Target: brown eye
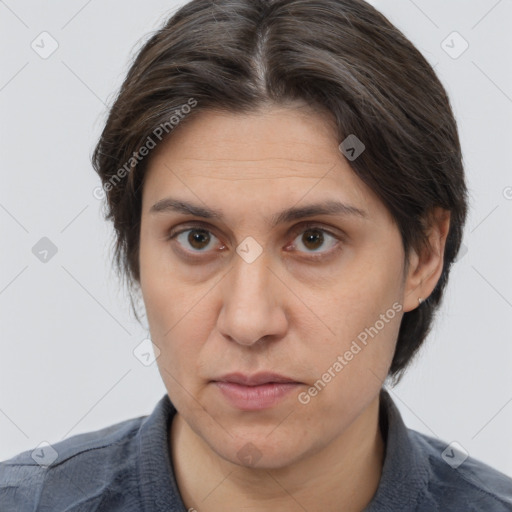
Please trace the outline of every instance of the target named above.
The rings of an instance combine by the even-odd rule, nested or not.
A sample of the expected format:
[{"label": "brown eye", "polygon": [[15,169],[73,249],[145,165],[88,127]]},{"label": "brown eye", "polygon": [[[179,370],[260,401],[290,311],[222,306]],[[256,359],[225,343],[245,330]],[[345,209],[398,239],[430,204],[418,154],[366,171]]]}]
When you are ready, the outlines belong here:
[{"label": "brown eye", "polygon": [[[338,244],[339,240],[327,231],[319,227],[309,227],[305,229],[303,228],[297,233],[298,235],[294,241],[294,246],[299,249],[299,252],[305,252],[313,255],[316,253],[324,254],[328,253]],[[301,250],[301,245],[305,249]]]},{"label": "brown eye", "polygon": [[212,241],[218,239],[209,230],[198,228],[190,228],[181,231],[170,236],[171,239],[176,238],[177,242],[186,250],[192,253],[197,252],[197,253],[206,252],[213,248]]},{"label": "brown eye", "polygon": [[322,231],[317,229],[309,229],[304,232],[302,240],[304,244],[304,246],[311,250],[316,250],[321,247],[324,242],[324,237]]},{"label": "brown eye", "polygon": [[192,248],[200,250],[207,246],[210,240],[210,236],[206,230],[200,230],[196,229],[194,230],[190,230],[187,239],[187,241]]}]

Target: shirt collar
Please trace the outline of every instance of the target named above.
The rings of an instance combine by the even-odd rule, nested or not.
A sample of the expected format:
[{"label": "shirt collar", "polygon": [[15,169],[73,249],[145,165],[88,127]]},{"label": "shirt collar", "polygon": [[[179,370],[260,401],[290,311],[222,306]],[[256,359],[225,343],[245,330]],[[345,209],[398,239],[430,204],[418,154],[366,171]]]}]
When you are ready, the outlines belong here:
[{"label": "shirt collar", "polygon": [[169,435],[171,423],[176,411],[167,394],[165,394],[157,404],[151,415],[147,417],[141,425],[139,443],[139,489],[144,512],[167,512],[171,510],[186,510],[181,498],[177,485],[170,455]]},{"label": "shirt collar", "polygon": [[429,470],[420,450],[416,447],[403,420],[399,411],[388,392],[382,388],[380,395],[380,407],[379,418],[381,431],[385,442],[385,457],[381,477],[378,488],[372,500],[363,512],[397,512],[414,510],[423,490],[428,484]]}]

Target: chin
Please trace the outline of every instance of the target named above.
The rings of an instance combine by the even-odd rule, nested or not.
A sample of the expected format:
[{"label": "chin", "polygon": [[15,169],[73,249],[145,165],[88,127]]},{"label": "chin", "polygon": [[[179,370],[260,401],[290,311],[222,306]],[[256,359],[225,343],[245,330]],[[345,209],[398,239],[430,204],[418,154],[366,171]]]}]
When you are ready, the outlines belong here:
[{"label": "chin", "polygon": [[294,439],[287,435],[275,436],[270,440],[267,429],[259,435],[257,434],[240,436],[214,442],[209,442],[211,448],[221,457],[227,461],[242,467],[265,470],[284,468],[298,461],[306,455],[304,439]]}]

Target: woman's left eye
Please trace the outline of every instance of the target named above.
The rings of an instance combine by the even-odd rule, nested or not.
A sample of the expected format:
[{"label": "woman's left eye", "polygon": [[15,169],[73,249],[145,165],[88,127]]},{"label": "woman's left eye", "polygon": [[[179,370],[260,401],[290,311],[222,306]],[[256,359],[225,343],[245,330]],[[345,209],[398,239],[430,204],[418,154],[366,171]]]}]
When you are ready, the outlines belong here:
[{"label": "woman's left eye", "polygon": [[[298,245],[306,248],[306,252],[315,253],[319,252],[323,254],[328,253],[339,243],[339,239],[324,229],[313,225],[312,227],[302,228],[298,236],[293,240],[299,240]],[[325,247],[327,241],[327,250],[320,250]],[[293,245],[296,246],[295,242]]]}]

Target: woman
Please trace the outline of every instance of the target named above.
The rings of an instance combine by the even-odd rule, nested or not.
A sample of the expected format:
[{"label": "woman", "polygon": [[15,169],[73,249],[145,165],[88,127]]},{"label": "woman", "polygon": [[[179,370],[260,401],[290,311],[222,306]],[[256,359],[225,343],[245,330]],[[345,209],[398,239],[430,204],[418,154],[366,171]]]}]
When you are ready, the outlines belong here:
[{"label": "woman", "polygon": [[446,93],[429,64],[404,36],[371,6],[360,0],[192,0],[174,15],[140,50],[113,105],[93,160],[117,235],[116,262],[135,291],[141,291],[159,367],[167,392],[150,416],[132,419],[96,432],[78,435],[53,445],[55,459],[45,464],[47,454],[26,452],[0,465],[0,510],[191,511],[353,511],[512,510],[512,480],[453,446],[407,429],[383,383],[387,377],[398,380],[427,336],[460,246],[467,209],[465,183],[457,128]]}]

